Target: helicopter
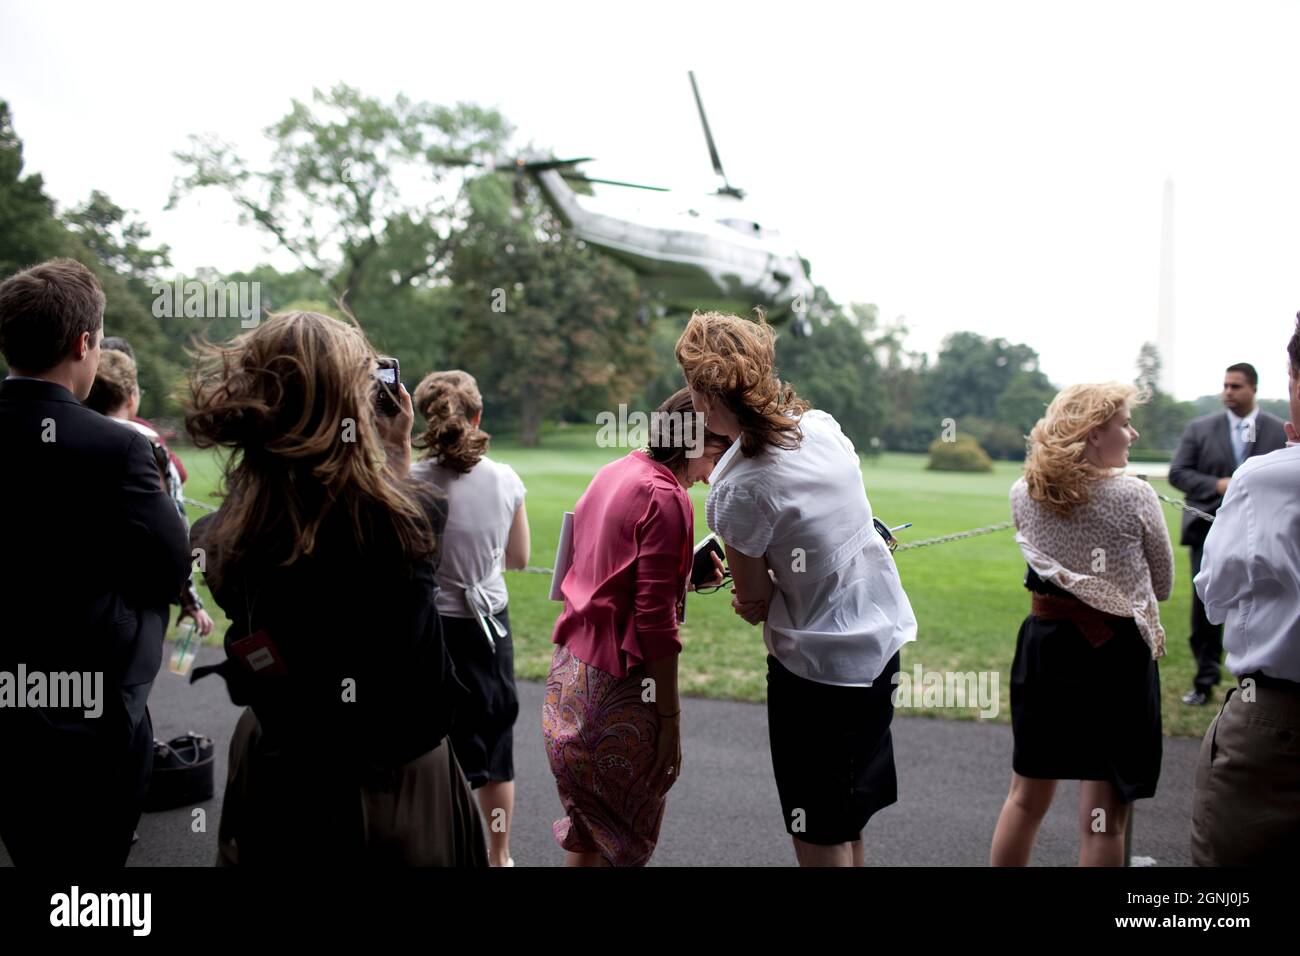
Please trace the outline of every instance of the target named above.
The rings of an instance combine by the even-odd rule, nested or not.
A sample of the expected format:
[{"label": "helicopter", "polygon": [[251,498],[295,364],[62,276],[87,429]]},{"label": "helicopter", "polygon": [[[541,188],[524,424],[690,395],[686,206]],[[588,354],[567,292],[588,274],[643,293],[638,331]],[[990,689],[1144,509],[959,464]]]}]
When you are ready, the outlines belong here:
[{"label": "helicopter", "polygon": [[[722,182],[716,190],[685,208],[627,212],[594,195],[580,195],[569,182],[606,185],[658,192],[670,192],[663,187],[590,177],[576,169],[592,157],[561,159],[532,155],[502,162],[487,159],[473,163],[496,172],[511,172],[534,181],[544,202],[572,235],[632,268],[648,300],[661,314],[669,309],[726,311],[744,314],[758,305],[775,324],[788,320],[795,335],[811,335],[814,287],[807,275],[806,264],[793,245],[777,231],[758,221],[746,205],[746,192],[727,180],[693,71],[688,73],[714,172]],[[643,322],[649,311],[643,306]]]}]

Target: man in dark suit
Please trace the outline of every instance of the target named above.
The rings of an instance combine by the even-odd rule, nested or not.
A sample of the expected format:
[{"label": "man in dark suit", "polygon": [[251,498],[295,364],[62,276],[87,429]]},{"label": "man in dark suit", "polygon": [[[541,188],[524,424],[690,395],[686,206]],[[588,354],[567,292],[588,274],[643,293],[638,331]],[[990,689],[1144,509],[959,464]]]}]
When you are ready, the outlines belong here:
[{"label": "man in dark suit", "polygon": [[[20,272],[0,284],[0,346],[11,373],[0,385],[0,530],[0,691],[0,757],[0,835],[16,865],[71,866],[121,866],[128,855],[152,763],[152,724],[145,704],[160,663],[169,603],[175,600],[190,568],[189,536],[164,487],[145,437],[80,405],[96,378],[105,298],[92,272],[72,260],[56,259]],[[71,682],[56,675],[79,676],[84,699],[69,706]],[[61,682],[64,696],[51,692]]]},{"label": "man in dark suit", "polygon": [[[1196,418],[1187,425],[1169,469],[1169,482],[1185,494],[1186,504],[1213,515],[1221,505],[1233,472],[1247,458],[1284,448],[1286,439],[1282,420],[1259,409],[1255,401],[1258,376],[1253,365],[1242,363],[1230,366],[1225,372],[1222,399],[1225,411]],[[1219,680],[1222,649],[1222,626],[1209,623],[1200,596],[1193,587],[1191,647],[1197,666],[1193,687],[1183,698],[1184,703],[1196,706],[1205,705]],[[1205,540],[1211,523],[1185,512],[1183,516],[1180,544],[1191,547],[1191,578],[1199,574]]]}]

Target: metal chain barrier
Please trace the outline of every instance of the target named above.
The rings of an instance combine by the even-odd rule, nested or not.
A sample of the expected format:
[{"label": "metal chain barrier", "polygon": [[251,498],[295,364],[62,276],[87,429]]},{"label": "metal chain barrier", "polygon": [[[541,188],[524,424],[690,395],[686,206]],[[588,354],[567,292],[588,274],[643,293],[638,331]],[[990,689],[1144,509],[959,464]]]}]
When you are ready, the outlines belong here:
[{"label": "metal chain barrier", "polygon": [[992,525],[925,539],[913,542],[900,542],[894,550],[894,553],[978,536],[1008,529],[1013,527],[1013,522],[1008,520]]},{"label": "metal chain barrier", "polygon": [[[894,553],[967,539],[1013,528],[1014,523],[1009,520],[990,525],[912,542],[901,542],[893,549]],[[1183,502],[1168,497],[1157,492],[1157,496],[1163,501],[1207,521],[1214,521],[1214,516],[1187,505]],[[553,569],[540,566],[528,566],[516,573],[553,575]],[[195,506],[210,512],[217,511],[216,507],[200,501],[186,497],[184,500],[186,504]]]},{"label": "metal chain barrier", "polygon": [[1185,504],[1184,502],[1170,498],[1157,492],[1157,497],[1163,501],[1181,510],[1192,514],[1197,517],[1207,521],[1214,522],[1215,516]]},{"label": "metal chain barrier", "polygon": [[[924,547],[978,536],[1008,529],[1014,526],[1012,521],[1005,521],[992,525],[963,531],[913,542],[900,543],[892,550],[895,552]],[[553,569],[549,568],[529,566],[518,573],[553,574]]]}]

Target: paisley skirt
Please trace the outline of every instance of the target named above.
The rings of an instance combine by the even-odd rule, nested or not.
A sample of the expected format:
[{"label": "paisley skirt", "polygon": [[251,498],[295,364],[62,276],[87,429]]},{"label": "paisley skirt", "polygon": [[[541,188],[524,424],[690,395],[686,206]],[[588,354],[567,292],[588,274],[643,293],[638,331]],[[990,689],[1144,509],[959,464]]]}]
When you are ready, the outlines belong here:
[{"label": "paisley skirt", "polygon": [[644,670],[635,667],[622,679],[585,664],[561,646],[555,650],[543,705],[542,722],[548,758],[566,816],[553,823],[554,838],[562,849],[577,853],[598,852],[612,866],[643,866],[649,861],[657,841],[666,804],[666,794],[677,776],[652,779],[660,726],[656,704],[642,701]]}]

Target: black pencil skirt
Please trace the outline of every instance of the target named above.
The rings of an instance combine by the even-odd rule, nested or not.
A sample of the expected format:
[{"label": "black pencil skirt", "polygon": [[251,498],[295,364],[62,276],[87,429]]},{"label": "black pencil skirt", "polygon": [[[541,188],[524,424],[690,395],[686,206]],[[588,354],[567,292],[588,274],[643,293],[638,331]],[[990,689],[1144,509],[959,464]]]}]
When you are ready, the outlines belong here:
[{"label": "black pencil skirt", "polygon": [[471,787],[476,789],[487,783],[513,781],[513,727],[520,710],[513,668],[513,647],[507,608],[493,616],[505,632],[505,636],[495,638],[495,650],[477,619],[441,616],[444,639],[454,665],[457,678],[470,692],[469,698],[457,711],[450,735],[458,761]]},{"label": "black pencil skirt", "polygon": [[893,714],[893,676],[899,669],[900,657],[896,653],[871,687],[844,687],[819,683],[794,675],[773,656],[768,656],[768,720],[773,767],[787,833],[805,842],[822,846],[857,841],[871,815],[897,801],[897,785],[890,727]]},{"label": "black pencil skirt", "polygon": [[1108,780],[1115,786],[1123,802],[1154,796],[1160,772],[1162,749],[1159,671],[1133,619],[1121,619],[1112,638],[1095,648],[1070,620],[1045,619],[1029,615],[1020,628],[1011,676],[1010,696],[1014,739],[1013,769],[1023,777],[1047,779]]}]

